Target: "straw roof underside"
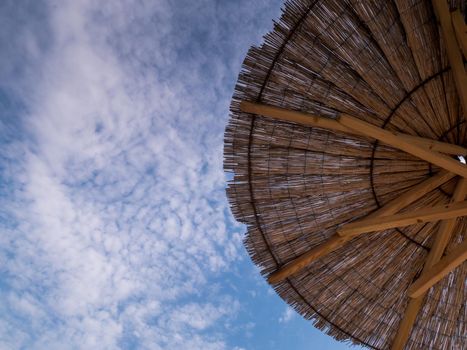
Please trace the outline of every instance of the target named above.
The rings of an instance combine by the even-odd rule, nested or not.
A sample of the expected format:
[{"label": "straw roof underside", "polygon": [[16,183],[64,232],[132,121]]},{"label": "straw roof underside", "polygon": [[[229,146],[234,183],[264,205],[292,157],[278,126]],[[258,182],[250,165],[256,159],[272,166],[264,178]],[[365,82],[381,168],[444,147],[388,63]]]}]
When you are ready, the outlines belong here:
[{"label": "straw roof underside", "polygon": [[[240,112],[239,100],[254,101],[333,118],[342,111],[381,127],[465,146],[467,133],[453,79],[430,1],[386,0],[360,1],[356,0],[294,1],[286,2],[284,14],[260,48],[252,47],[244,62],[231,105],[231,116],[225,134],[225,169],[234,175],[227,192],[235,218],[248,226],[245,245],[252,259],[266,276],[334,234],[339,225],[365,216],[438,171],[436,167],[410,155],[369,139],[292,124]],[[360,236],[334,252],[317,260],[298,273],[274,286],[278,294],[298,312],[319,328],[339,340],[348,340],[375,349],[389,349],[408,302],[407,287],[419,275],[439,224],[429,223]],[[466,281],[467,263],[464,263],[430,290],[416,321],[406,349],[467,349]],[[455,179],[411,205],[407,210],[449,202]],[[467,219],[459,221],[447,250],[467,238]]]}]

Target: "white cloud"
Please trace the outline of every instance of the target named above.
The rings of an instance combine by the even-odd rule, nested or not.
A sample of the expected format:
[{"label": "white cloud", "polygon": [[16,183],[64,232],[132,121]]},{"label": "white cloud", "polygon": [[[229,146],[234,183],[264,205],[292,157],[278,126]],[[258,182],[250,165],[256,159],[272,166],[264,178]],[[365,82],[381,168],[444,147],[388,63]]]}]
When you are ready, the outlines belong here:
[{"label": "white cloud", "polygon": [[291,308],[287,306],[283,313],[279,319],[279,323],[286,323],[290,322],[295,315],[295,311]]},{"label": "white cloud", "polygon": [[[222,169],[222,142],[231,86],[225,86],[227,76],[234,75],[242,52],[214,58],[199,45],[189,43],[193,40],[204,40],[212,52],[245,46],[241,41],[216,47],[222,41],[221,20],[213,13],[205,13],[195,21],[216,20],[206,32],[194,33],[192,28],[174,20],[175,8],[167,1],[142,1],[137,3],[122,0],[103,4],[90,1],[47,3],[49,9],[47,46],[42,47],[35,28],[21,29],[28,66],[20,79],[11,80],[9,89],[22,98],[26,106],[21,122],[24,136],[6,147],[5,156],[10,159],[10,173],[3,178],[15,184],[14,193],[4,200],[12,225],[5,225],[0,243],[5,249],[0,256],[8,287],[1,288],[0,348],[60,349],[64,348],[105,349],[134,347],[156,349],[223,349],[228,347],[222,333],[226,323],[238,311],[238,300],[219,291],[210,293],[209,302],[205,300],[210,276],[222,273],[239,257],[241,235],[227,232],[227,226],[236,227],[230,216],[224,193],[225,178]],[[203,2],[195,2],[189,6],[215,11]],[[250,34],[253,23],[242,28]],[[3,73],[13,65],[5,63]]]}]

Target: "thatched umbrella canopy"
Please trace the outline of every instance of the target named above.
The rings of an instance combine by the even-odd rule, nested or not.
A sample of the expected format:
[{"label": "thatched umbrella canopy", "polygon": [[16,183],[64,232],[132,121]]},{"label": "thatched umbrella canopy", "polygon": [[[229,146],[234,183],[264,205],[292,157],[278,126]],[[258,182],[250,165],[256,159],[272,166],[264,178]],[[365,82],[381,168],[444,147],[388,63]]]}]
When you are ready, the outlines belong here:
[{"label": "thatched umbrella canopy", "polygon": [[280,296],[314,325],[339,340],[347,340],[375,349],[467,349],[466,265],[467,207],[467,167],[465,163],[467,140],[467,87],[464,67],[467,43],[464,24],[465,5],[462,1],[392,0],[294,0],[286,3],[282,17],[260,47],[251,48],[243,64],[231,105],[231,116],[225,134],[225,169],[234,175],[227,192],[235,218],[248,226],[245,245],[252,259]]}]

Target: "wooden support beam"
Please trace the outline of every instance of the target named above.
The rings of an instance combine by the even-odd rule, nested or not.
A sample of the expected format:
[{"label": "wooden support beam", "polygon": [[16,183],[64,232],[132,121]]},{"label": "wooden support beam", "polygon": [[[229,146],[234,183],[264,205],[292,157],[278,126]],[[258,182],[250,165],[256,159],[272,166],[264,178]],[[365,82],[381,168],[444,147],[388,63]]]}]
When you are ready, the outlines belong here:
[{"label": "wooden support beam", "polygon": [[[294,111],[269,105],[243,101],[240,104],[240,108],[243,112],[260,115],[282,121],[291,122],[310,127],[315,127],[361,136],[373,137],[361,133],[357,130],[353,130],[341,124],[337,120],[329,118],[317,116],[309,113]],[[409,142],[414,143],[430,150],[453,155],[467,155],[467,149],[461,146],[411,135],[400,133],[397,135]]]},{"label": "wooden support beam", "polygon": [[459,9],[451,13],[451,18],[452,22],[458,43],[461,49],[465,59],[466,57],[467,59],[467,26],[464,21],[463,16],[460,11]]},{"label": "wooden support beam", "polygon": [[[391,350],[403,350],[411,332],[417,316],[423,304],[425,293],[416,298],[411,298],[405,312],[400,324],[392,345]],[[452,236],[456,221],[456,219],[450,219],[441,222],[433,244],[430,250],[421,275],[426,274],[429,269],[439,261],[442,256],[444,251]],[[459,180],[451,200],[452,203],[464,201],[467,191],[467,180],[463,178]]]},{"label": "wooden support beam", "polygon": [[454,218],[462,216],[467,216],[467,201],[456,203],[450,203],[445,205],[441,205],[388,216],[373,218],[367,218],[347,224],[338,229],[337,233],[341,236],[360,234],[367,232],[380,231],[392,228],[408,226],[415,224],[442,220]]},{"label": "wooden support beam", "polygon": [[440,153],[431,151],[399,136],[400,133],[388,131],[351,116],[342,114],[338,119],[341,124],[368,136],[375,138],[398,149],[402,150],[428,162],[435,164],[449,171],[464,177],[467,177],[467,166],[461,162]]},{"label": "wooden support beam", "polygon": [[[443,220],[441,223],[429,253],[424,267],[431,267],[440,260],[444,253],[445,249],[451,238],[456,222],[456,218],[451,218],[453,219]],[[457,184],[450,202],[455,203],[463,202],[465,200],[467,193],[467,179],[463,178],[460,178]]]},{"label": "wooden support beam", "polygon": [[438,282],[452,271],[466,260],[467,260],[467,241],[460,244],[450,253],[445,257],[438,262],[425,274],[412,284],[408,291],[411,298],[415,298],[422,295],[436,283]]},{"label": "wooden support beam", "polygon": [[391,350],[400,350],[404,349],[406,343],[411,333],[414,323],[424,301],[424,298],[419,298],[415,299],[410,299],[409,303],[406,309],[402,320],[399,326],[398,330],[391,346]]},{"label": "wooden support beam", "polygon": [[397,197],[376,211],[366,216],[366,218],[381,217],[395,214],[401,210],[430,192],[447,182],[457,175],[454,174],[441,169],[440,172],[430,177],[418,184],[412,187],[407,191]]},{"label": "wooden support beam", "polygon": [[[410,189],[388,203],[376,211],[366,216],[363,220],[393,215],[433,190],[455,177],[456,175],[441,169],[439,173],[414,186]],[[354,237],[364,232],[352,233],[345,233],[346,224],[337,233],[340,235]]]},{"label": "wooden support beam", "polygon": [[412,142],[419,146],[425,147],[429,150],[443,153],[453,155],[466,155],[467,149],[461,146],[453,144],[438,141],[424,138],[406,134],[399,134],[399,136],[409,142]]},{"label": "wooden support beam", "polygon": [[467,77],[466,75],[461,52],[456,40],[448,4],[446,0],[432,0],[433,7],[440,24],[442,36],[443,37],[449,62],[452,69],[456,87],[463,110],[464,118],[467,118]]},{"label": "wooden support beam", "polygon": [[290,276],[295,273],[301,270],[313,261],[335,250],[341,246],[349,240],[344,237],[341,237],[335,234],[322,244],[310,250],[279,269],[268,277],[268,281],[271,285],[279,282]]},{"label": "wooden support beam", "polygon": [[[279,282],[299,271],[315,260],[339,248],[355,236],[350,236],[342,237],[337,234],[335,234],[325,242],[303,254],[282,267],[268,277],[268,282],[274,284]],[[420,183],[397,198],[391,201],[383,207],[372,213],[367,217],[379,217],[396,213],[401,209],[410,204],[454,177],[455,175],[446,171],[442,171],[437,174]]]},{"label": "wooden support beam", "polygon": [[295,123],[310,127],[316,127],[336,131],[360,135],[360,134],[340,124],[337,120],[308,113],[290,110],[265,104],[261,104],[252,102],[242,101],[240,104],[240,110],[246,113],[250,113],[264,116],[283,121]]}]

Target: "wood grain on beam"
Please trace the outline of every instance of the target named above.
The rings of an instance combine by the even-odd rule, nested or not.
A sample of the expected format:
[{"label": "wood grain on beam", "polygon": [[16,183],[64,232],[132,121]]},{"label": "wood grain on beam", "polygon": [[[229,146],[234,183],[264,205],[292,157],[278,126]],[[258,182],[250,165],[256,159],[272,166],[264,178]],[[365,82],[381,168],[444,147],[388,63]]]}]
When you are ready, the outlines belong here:
[{"label": "wood grain on beam", "polygon": [[264,116],[283,121],[295,123],[310,127],[316,127],[336,131],[354,134],[360,134],[340,124],[337,120],[319,116],[313,114],[286,109],[269,105],[243,101],[240,104],[241,111]]},{"label": "wood grain on beam", "polygon": [[423,294],[436,283],[438,282],[466,260],[467,260],[467,241],[464,242],[455,247],[451,252],[437,263],[421,277],[413,283],[409,290],[409,296],[413,298],[418,297]]},{"label": "wood grain on beam", "polygon": [[[319,116],[308,113],[291,110],[264,104],[242,101],[240,104],[241,111],[272,118],[277,120],[296,123],[308,127],[314,127],[361,136],[372,137],[371,135],[366,135],[361,133],[357,130],[353,130],[343,125],[334,119]],[[408,142],[414,143],[419,146],[426,148],[432,151],[440,152],[453,155],[467,155],[467,149],[461,146],[402,133],[397,134]]]},{"label": "wood grain on beam", "polygon": [[409,337],[418,314],[424,301],[424,298],[419,298],[415,299],[410,299],[409,303],[406,309],[403,317],[391,346],[391,350],[400,350],[404,349],[406,343]]},{"label": "wood grain on beam", "polygon": [[451,203],[444,205],[439,205],[432,207],[414,210],[408,212],[376,218],[367,218],[350,223],[343,226],[337,231],[339,235],[344,236],[349,235],[353,235],[367,232],[380,231],[392,228],[401,227],[422,223],[442,220],[454,218],[462,216],[467,216],[467,201],[456,203]]},{"label": "wood grain on beam", "polygon": [[399,136],[400,133],[388,131],[361,120],[348,115],[343,114],[338,119],[340,123],[363,134],[377,139],[396,148],[411,154],[430,163],[435,164],[449,171],[464,177],[467,177],[467,165],[464,164],[452,158],[440,153],[431,151]]},{"label": "wood grain on beam", "polygon": [[[376,211],[366,216],[365,218],[355,222],[359,222],[363,220],[391,215],[396,213],[430,192],[455,177],[456,175],[442,169],[440,172],[423,181],[397,197]],[[353,234],[345,233],[346,224],[338,232],[339,235],[346,236],[355,236],[360,234],[363,232],[358,232]]]},{"label": "wood grain on beam", "polygon": [[379,209],[364,218],[380,217],[394,214],[417,200],[440,186],[455,177],[456,175],[442,169],[440,172],[419,183],[389,202]]},{"label": "wood grain on beam", "polygon": [[453,144],[438,141],[401,133],[400,132],[399,136],[407,141],[412,142],[419,146],[425,147],[429,150],[448,154],[455,155],[467,155],[467,149],[461,146]]},{"label": "wood grain on beam", "polygon": [[448,58],[453,74],[456,87],[463,110],[464,118],[467,116],[467,77],[466,75],[461,52],[458,44],[456,38],[452,23],[451,15],[449,9],[448,2],[445,0],[433,0],[432,2],[434,10],[438,18],[441,27],[441,31]]},{"label": "wood grain on beam", "polygon": [[268,282],[272,284],[278,283],[288,277],[297,272],[301,270],[313,261],[335,250],[341,246],[349,240],[344,237],[342,237],[336,234],[335,233],[332,237],[322,244],[308,251],[284,266],[275,272],[271,274],[268,278]]}]

